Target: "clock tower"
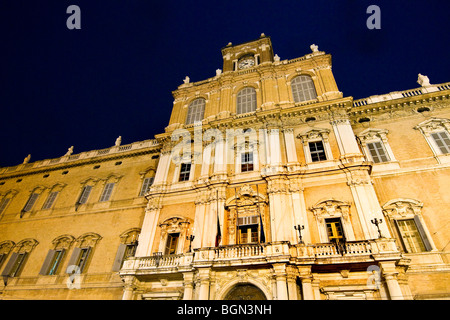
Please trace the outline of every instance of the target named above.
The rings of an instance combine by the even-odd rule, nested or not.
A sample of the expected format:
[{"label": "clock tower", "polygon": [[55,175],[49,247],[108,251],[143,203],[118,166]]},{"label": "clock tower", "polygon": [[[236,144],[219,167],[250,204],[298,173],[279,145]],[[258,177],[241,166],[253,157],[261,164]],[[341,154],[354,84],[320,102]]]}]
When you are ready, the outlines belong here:
[{"label": "clock tower", "polygon": [[272,63],[274,60],[274,56],[270,37],[261,34],[259,39],[233,46],[230,42],[226,47],[222,49],[223,61],[224,59],[223,68],[223,72],[238,71],[254,67],[268,62]]}]

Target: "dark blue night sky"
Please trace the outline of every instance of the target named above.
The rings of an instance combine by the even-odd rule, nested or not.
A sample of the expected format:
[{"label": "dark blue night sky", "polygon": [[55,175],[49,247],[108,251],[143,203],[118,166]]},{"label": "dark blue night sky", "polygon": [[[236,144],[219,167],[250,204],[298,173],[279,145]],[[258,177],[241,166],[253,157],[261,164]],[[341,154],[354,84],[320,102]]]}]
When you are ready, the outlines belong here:
[{"label": "dark blue night sky", "polygon": [[[413,1],[343,0],[214,1],[85,0],[38,0],[34,1],[0,0],[0,33],[1,37],[0,66],[0,126],[0,167],[21,164],[26,155],[31,153],[31,162],[64,155],[70,146],[74,145],[74,153],[110,147],[121,134],[123,144],[154,138],[155,134],[163,132],[168,123],[173,100],[171,94],[187,75],[195,82],[214,76],[215,70],[222,67],[221,49],[229,42],[236,44],[256,39],[263,33],[271,37],[274,50],[282,59],[292,59],[311,52],[309,46],[314,43],[322,50],[332,54],[334,75],[340,91],[354,99],[417,87],[417,73],[427,75],[432,83],[450,82],[449,35],[450,0]],[[370,30],[366,27],[367,7],[373,3],[381,8],[381,30]],[[81,30],[70,30],[66,27],[67,7],[74,4],[81,8]]]}]

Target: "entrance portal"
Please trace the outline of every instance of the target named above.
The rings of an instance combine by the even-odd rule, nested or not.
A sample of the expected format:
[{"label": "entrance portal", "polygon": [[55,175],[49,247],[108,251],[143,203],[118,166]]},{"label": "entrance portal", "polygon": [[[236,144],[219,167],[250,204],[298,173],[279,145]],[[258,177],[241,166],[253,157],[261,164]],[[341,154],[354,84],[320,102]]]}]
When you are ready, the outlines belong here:
[{"label": "entrance portal", "polygon": [[229,293],[225,296],[224,300],[267,300],[265,295],[264,294],[260,289],[255,286],[251,284],[238,284],[228,292]]}]

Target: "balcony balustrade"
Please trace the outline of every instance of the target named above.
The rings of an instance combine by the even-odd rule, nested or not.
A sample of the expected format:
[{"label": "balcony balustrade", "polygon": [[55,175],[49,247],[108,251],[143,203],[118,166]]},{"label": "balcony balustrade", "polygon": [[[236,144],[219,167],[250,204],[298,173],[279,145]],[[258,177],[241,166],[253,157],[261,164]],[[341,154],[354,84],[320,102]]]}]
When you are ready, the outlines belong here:
[{"label": "balcony balustrade", "polygon": [[379,259],[384,257],[393,258],[400,257],[400,253],[396,247],[394,239],[383,238],[379,239],[347,242],[338,245],[331,243],[305,244],[291,244],[287,241],[259,244],[249,244],[231,245],[208,248],[198,248],[189,253],[170,255],[164,255],[157,253],[148,257],[132,257],[125,261],[120,274],[149,273],[174,272],[181,270],[188,270],[196,267],[207,266],[219,267],[224,266],[242,266],[256,264],[263,264],[279,262],[288,262],[301,265],[308,264],[355,262]]}]

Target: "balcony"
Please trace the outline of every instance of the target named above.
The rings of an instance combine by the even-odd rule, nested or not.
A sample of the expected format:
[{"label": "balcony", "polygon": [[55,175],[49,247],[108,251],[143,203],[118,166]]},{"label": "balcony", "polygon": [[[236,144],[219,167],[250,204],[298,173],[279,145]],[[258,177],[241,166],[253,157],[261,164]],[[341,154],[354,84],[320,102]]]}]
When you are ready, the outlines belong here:
[{"label": "balcony", "polygon": [[383,260],[396,260],[401,258],[401,254],[396,247],[394,239],[381,238],[372,240],[351,241],[338,245],[331,243],[307,244],[297,244],[293,245],[286,241],[258,244],[251,244],[231,245],[208,248],[199,248],[189,253],[173,255],[164,255],[158,254],[148,257],[134,257],[126,260],[120,273],[122,275],[156,274],[188,271],[200,267],[220,267],[260,265],[275,263],[290,263],[296,265],[330,264],[349,263],[372,262]]}]

